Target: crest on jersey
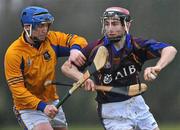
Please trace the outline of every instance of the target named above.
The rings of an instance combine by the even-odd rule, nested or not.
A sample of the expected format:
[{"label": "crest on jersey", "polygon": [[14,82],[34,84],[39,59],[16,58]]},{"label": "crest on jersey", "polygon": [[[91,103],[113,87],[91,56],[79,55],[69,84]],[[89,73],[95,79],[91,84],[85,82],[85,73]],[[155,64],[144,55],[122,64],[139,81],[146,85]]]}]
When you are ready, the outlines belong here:
[{"label": "crest on jersey", "polygon": [[47,50],[43,55],[45,60],[49,61],[51,58],[51,56]]},{"label": "crest on jersey", "polygon": [[110,74],[106,74],[105,73],[104,78],[103,80],[104,84],[109,84],[112,80],[112,75]]}]

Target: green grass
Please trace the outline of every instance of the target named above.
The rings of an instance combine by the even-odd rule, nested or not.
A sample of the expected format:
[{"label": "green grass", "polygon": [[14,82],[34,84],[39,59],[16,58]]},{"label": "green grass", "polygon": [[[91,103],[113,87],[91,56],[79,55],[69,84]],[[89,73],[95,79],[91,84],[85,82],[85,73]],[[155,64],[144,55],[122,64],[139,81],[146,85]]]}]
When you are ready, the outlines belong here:
[{"label": "green grass", "polygon": [[[69,128],[69,130],[102,130],[104,129],[100,126],[92,126],[86,125],[88,126],[77,125],[79,126],[74,125],[70,125]],[[162,124],[164,125],[158,125],[160,126],[160,130],[180,130],[180,124],[169,124],[171,125],[164,124],[166,125]],[[0,130],[24,130],[18,126],[8,126],[6,127],[0,127]]]},{"label": "green grass", "polygon": [[180,124],[168,124],[170,125],[165,124],[163,125],[158,125],[160,126],[160,130],[180,130]]}]

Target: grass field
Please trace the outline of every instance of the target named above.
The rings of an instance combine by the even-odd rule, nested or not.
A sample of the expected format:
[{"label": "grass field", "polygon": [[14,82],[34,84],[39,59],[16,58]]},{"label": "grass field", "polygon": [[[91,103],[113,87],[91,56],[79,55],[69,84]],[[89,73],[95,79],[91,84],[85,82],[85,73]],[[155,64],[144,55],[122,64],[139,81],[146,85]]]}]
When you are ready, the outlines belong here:
[{"label": "grass field", "polygon": [[[69,130],[102,130],[104,129],[100,126],[71,126],[70,125]],[[180,124],[176,124],[176,125],[171,124],[169,125],[160,125],[160,129],[163,130],[180,130]],[[6,127],[0,127],[0,130],[23,130],[23,129],[17,126],[13,126],[9,127],[8,126]]]}]

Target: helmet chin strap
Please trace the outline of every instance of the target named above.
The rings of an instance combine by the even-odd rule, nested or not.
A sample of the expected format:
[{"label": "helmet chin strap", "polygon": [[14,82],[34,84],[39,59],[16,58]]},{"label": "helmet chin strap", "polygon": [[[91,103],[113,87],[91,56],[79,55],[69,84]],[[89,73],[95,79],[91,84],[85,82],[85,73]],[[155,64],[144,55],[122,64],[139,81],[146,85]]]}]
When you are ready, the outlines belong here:
[{"label": "helmet chin strap", "polygon": [[29,27],[30,25],[29,29],[26,29],[24,26],[24,30],[27,36],[30,38],[32,34],[32,25],[30,23]]},{"label": "helmet chin strap", "polygon": [[129,34],[129,28],[128,30],[126,19],[124,19],[124,27],[127,34]]},{"label": "helmet chin strap", "polygon": [[28,31],[25,27],[24,30],[29,39],[30,39],[34,42],[33,43],[29,43],[36,48],[39,48],[42,42],[41,40],[40,40],[36,37],[32,37],[32,25],[30,25],[30,29]]}]

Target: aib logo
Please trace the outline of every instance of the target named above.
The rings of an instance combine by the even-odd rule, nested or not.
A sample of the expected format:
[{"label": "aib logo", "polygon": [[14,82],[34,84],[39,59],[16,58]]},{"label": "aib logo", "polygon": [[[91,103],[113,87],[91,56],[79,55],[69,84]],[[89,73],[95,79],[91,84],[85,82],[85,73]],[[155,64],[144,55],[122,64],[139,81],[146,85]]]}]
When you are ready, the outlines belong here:
[{"label": "aib logo", "polygon": [[43,55],[45,60],[49,61],[51,58],[51,56],[47,50]]}]

